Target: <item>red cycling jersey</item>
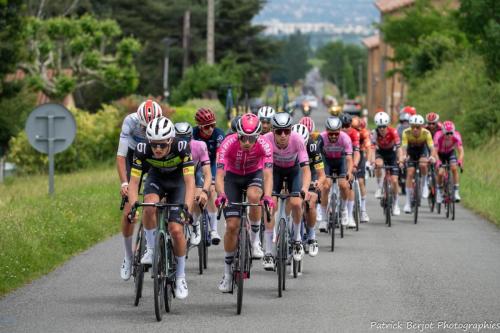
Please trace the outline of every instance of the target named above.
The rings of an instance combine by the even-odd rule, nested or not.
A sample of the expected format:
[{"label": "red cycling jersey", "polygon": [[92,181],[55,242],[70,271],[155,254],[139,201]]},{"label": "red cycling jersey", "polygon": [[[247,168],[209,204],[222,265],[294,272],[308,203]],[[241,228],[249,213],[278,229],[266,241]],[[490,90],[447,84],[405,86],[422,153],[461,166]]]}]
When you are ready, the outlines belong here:
[{"label": "red cycling jersey", "polygon": [[373,147],[377,147],[378,149],[385,150],[390,150],[400,145],[400,139],[396,129],[389,127],[388,126],[385,135],[383,136],[379,134],[378,130],[374,130],[374,136],[372,139],[372,143]]},{"label": "red cycling jersey", "polygon": [[351,140],[352,144],[353,151],[359,151],[360,147],[360,133],[355,129],[351,127],[348,127],[350,128],[344,130],[346,134],[348,134]]}]

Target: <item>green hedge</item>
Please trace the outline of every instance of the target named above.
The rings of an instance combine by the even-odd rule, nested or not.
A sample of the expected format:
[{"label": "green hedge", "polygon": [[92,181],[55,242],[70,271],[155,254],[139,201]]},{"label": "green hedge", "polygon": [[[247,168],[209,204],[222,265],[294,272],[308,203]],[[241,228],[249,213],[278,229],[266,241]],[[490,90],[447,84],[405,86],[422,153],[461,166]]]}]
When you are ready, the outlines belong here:
[{"label": "green hedge", "polygon": [[499,135],[500,113],[498,109],[498,102],[500,98],[500,83],[493,83],[487,78],[485,66],[483,61],[478,55],[466,55],[461,59],[445,64],[439,69],[430,73],[423,78],[417,81],[415,85],[410,88],[409,95],[409,104],[415,105],[420,114],[425,114],[431,112],[436,112],[440,114],[442,120],[450,119],[454,121],[458,130],[462,133],[465,140],[470,146],[477,146],[487,143],[493,137]]}]

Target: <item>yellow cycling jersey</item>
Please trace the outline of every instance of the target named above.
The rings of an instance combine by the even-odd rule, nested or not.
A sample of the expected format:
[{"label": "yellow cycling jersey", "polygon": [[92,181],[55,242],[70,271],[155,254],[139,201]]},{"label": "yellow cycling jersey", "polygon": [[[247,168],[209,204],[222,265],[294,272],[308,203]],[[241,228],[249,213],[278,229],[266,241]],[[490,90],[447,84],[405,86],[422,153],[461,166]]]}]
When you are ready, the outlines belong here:
[{"label": "yellow cycling jersey", "polygon": [[431,133],[426,129],[422,128],[419,135],[418,136],[414,136],[411,128],[410,126],[409,128],[405,129],[402,134],[402,146],[405,147],[420,147],[425,145],[425,144],[430,148],[434,146],[433,141]]}]

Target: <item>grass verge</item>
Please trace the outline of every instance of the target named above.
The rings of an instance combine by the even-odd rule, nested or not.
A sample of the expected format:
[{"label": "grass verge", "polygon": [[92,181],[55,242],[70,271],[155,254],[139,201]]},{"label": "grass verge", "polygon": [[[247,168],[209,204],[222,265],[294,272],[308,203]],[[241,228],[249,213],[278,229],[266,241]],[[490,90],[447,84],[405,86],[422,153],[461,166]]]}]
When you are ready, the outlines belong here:
[{"label": "grass verge", "polygon": [[52,199],[47,195],[48,187],[48,176],[44,175],[10,179],[6,184],[0,185],[0,296],[40,276],[49,272],[74,255],[86,249],[97,242],[118,232],[120,212],[118,208],[120,203],[117,185],[117,178],[115,169],[109,166],[99,166],[92,169],[69,174],[55,175],[55,194]]},{"label": "grass verge", "polygon": [[500,138],[496,138],[486,145],[480,148],[473,150],[465,150],[464,172],[460,176],[460,188],[462,200],[464,206],[493,222],[500,227],[500,147]]}]

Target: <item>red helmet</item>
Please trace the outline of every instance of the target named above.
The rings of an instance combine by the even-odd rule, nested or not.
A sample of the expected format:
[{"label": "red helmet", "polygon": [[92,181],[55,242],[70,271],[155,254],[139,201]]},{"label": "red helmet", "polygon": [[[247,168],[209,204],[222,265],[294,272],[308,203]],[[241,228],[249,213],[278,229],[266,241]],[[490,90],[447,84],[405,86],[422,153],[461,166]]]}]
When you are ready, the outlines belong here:
[{"label": "red helmet", "polygon": [[416,115],[417,111],[416,113],[416,108],[411,106],[405,106],[402,111],[403,112],[407,113],[411,115]]},{"label": "red helmet", "polygon": [[445,121],[442,126],[442,130],[444,134],[445,134],[449,133],[454,134],[455,130],[455,127],[453,122],[451,121]]},{"label": "red helmet", "polygon": [[437,113],[433,112],[426,114],[426,122],[429,123],[437,123],[439,120],[439,115]]},{"label": "red helmet", "polygon": [[195,117],[195,119],[198,125],[206,125],[215,123],[216,121],[214,112],[208,108],[201,108],[197,110]]},{"label": "red helmet", "polygon": [[300,119],[299,123],[305,126],[306,126],[310,133],[314,132],[315,126],[315,124],[312,118],[308,117],[304,117]]},{"label": "red helmet", "polygon": [[156,102],[152,100],[149,99],[140,104],[140,105],[137,110],[137,115],[141,124],[141,125],[145,126],[149,125],[147,124],[154,119],[162,116],[162,110],[159,104]]}]

